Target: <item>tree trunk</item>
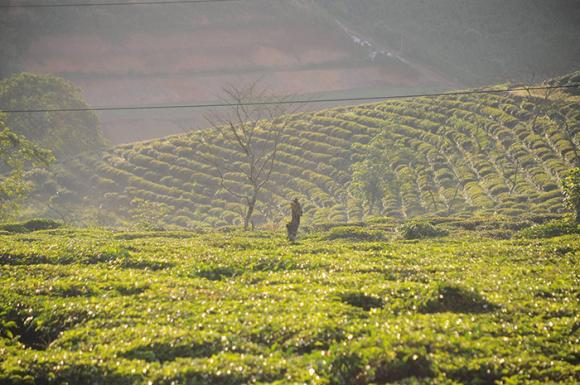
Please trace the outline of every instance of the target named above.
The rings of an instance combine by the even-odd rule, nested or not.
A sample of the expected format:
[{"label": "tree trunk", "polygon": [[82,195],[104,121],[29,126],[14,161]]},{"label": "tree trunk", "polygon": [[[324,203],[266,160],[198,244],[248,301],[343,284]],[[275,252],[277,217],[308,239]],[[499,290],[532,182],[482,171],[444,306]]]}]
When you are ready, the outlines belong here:
[{"label": "tree trunk", "polygon": [[245,218],[244,216],[244,231],[248,231],[251,220],[257,199],[257,194],[254,194],[253,196],[248,202]]},{"label": "tree trunk", "polygon": [[369,200],[369,204],[367,212],[367,216],[371,216],[373,212],[374,204],[374,200],[370,199],[372,200]]}]

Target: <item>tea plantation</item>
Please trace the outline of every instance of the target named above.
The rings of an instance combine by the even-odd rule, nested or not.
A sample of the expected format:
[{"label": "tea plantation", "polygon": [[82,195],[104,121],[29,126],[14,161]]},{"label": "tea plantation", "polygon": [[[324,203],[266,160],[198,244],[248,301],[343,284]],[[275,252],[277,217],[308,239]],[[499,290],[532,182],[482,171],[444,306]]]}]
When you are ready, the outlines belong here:
[{"label": "tea plantation", "polygon": [[[247,233],[135,232],[62,228],[24,233],[3,233],[0,238],[0,384],[495,384],[576,384],[580,379],[579,358],[580,240],[576,234],[547,239],[515,237],[510,240],[484,239],[479,232],[451,230],[450,236],[405,242],[377,226],[373,229],[338,228],[304,235],[298,244],[290,244],[279,234],[264,231]],[[186,139],[176,138],[144,145],[133,155],[149,159],[162,153],[159,147]],[[113,152],[97,166],[104,172],[126,174],[112,167]],[[117,151],[134,151],[139,146],[130,146]],[[323,197],[330,193],[317,186]]]},{"label": "tea plantation", "polygon": [[[448,215],[462,213],[518,216],[523,214],[552,215],[563,211],[560,182],[571,167],[580,163],[578,152],[578,133],[580,110],[578,96],[565,90],[546,98],[540,94],[514,93],[459,95],[399,100],[299,114],[287,117],[289,121],[271,179],[260,195],[254,219],[256,225],[278,224],[287,214],[287,202],[297,196],[303,202],[308,225],[362,221],[370,214],[408,218],[428,214]],[[118,225],[128,221],[137,222],[145,215],[157,214],[149,220],[168,228],[197,228],[239,225],[242,208],[238,199],[220,187],[220,179],[214,165],[217,159],[239,165],[243,158],[233,143],[226,143],[205,131],[192,134],[118,146],[102,153],[86,154],[53,166],[50,171],[36,170],[29,177],[38,187],[27,206],[35,209],[31,213],[37,216],[57,218],[84,225]],[[377,204],[369,204],[354,187],[353,170],[368,169],[368,162],[375,162],[383,175],[389,175],[388,188],[378,193]],[[240,192],[247,188],[242,175],[229,172],[227,179],[231,188]],[[579,77],[577,73],[551,83],[558,84]]]}]

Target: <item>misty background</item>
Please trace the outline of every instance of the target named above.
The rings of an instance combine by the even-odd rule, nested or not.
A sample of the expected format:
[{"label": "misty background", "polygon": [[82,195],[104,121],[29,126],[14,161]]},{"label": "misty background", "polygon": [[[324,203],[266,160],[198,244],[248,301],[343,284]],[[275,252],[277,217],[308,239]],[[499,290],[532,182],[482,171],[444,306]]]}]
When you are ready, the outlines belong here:
[{"label": "misty background", "polygon": [[[0,8],[1,78],[23,71],[59,75],[79,86],[90,106],[143,106],[210,103],[215,102],[224,85],[259,80],[274,93],[295,95],[303,98],[382,96],[465,88],[507,82],[536,82],[577,69],[580,57],[580,0],[288,0],[241,0],[229,2],[186,4],[41,8]],[[159,137],[208,126],[202,110],[171,109],[167,110],[99,112],[103,135],[114,144]],[[11,0],[1,4],[46,4],[67,2],[40,0],[23,2]],[[312,110],[331,106],[331,104],[310,104]]]}]

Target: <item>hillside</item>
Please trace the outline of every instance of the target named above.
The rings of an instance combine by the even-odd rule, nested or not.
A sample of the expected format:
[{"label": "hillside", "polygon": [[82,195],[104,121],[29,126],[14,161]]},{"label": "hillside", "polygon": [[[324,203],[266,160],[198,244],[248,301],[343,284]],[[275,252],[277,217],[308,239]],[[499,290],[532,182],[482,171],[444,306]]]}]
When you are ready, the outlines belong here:
[{"label": "hillside", "polygon": [[[92,106],[193,104],[214,101],[224,84],[252,81],[261,78],[278,94],[325,95],[394,95],[473,87],[509,81],[537,81],[575,70],[579,62],[580,8],[574,0],[439,0],[435,2],[420,0],[243,0],[245,1],[117,7],[14,8],[0,11],[0,50],[4,54],[0,66],[0,78],[22,71],[57,75],[73,82],[84,91],[87,102]],[[182,133],[185,127],[202,128],[205,124],[202,114],[194,110],[174,110],[165,112],[133,111],[98,112],[98,116],[106,139],[118,144]],[[42,0],[47,4],[60,1]],[[24,2],[11,0],[11,5]]]},{"label": "hillside", "polygon": [[[10,41],[3,45],[0,36],[0,48],[15,52],[0,63],[0,74],[15,71],[58,74],[83,89],[87,100],[92,106],[192,104],[215,100],[224,84],[255,81],[259,77],[275,92],[281,94],[378,93],[441,89],[450,87],[451,83],[422,68],[417,68],[390,56],[371,61],[369,48],[357,44],[333,20],[310,8],[299,7],[296,2],[261,0],[245,0],[241,2],[155,6],[35,9],[17,9],[0,15],[0,22]],[[99,116],[105,135],[114,143],[124,143],[182,133],[184,127],[206,125],[202,115],[196,110],[173,110],[168,113],[140,111],[100,112]]]},{"label": "hillside", "polygon": [[[287,201],[298,196],[304,203],[306,224],[359,222],[368,214],[404,217],[432,214],[500,214],[511,215],[559,213],[563,211],[560,180],[577,161],[580,106],[576,97],[560,92],[547,99],[523,94],[486,94],[395,100],[292,116],[272,177],[260,199],[255,224],[279,224],[287,214]],[[223,143],[210,137],[204,144],[200,132],[119,146],[103,153],[78,157],[53,167],[50,173],[38,171],[31,176],[40,184],[31,202],[39,213],[55,217],[83,218],[84,223],[115,224],[128,218],[188,227],[219,226],[239,223],[241,207],[231,195],[219,188],[219,178],[213,166],[212,157],[238,162],[239,157],[231,143]],[[352,184],[353,171],[377,160],[389,179],[376,204],[370,205]],[[238,175],[229,175],[232,181],[238,181],[239,190],[245,188]]]},{"label": "hillside", "polygon": [[580,58],[580,50],[577,41],[580,30],[580,9],[577,2],[568,0],[545,1],[541,0],[439,0],[435,2],[415,0],[312,0],[353,29],[383,47],[393,50],[407,59],[437,69],[449,78],[470,86],[513,80],[527,82],[534,78],[541,79],[555,76],[559,73],[575,70]]}]

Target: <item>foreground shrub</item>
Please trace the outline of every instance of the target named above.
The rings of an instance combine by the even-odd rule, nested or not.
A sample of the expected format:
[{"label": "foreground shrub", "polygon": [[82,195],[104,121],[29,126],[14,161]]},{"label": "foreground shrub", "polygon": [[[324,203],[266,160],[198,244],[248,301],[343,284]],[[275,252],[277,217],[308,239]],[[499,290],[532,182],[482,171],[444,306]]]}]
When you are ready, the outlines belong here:
[{"label": "foreground shrub", "polygon": [[34,300],[26,303],[22,302],[13,303],[11,297],[4,297],[1,299],[7,303],[0,305],[0,325],[4,325],[7,329],[3,334],[7,336],[16,338],[19,342],[29,349],[41,351],[47,349],[53,341],[57,339],[62,332],[71,328],[85,321],[90,317],[88,311],[79,306],[71,305],[65,309],[60,309],[56,311],[48,312],[43,307],[42,301]]},{"label": "foreground shrub", "polygon": [[23,233],[36,231],[43,230],[55,229],[61,227],[62,224],[53,220],[49,219],[32,219],[27,221],[19,223],[9,223],[0,225],[0,230],[13,233]]},{"label": "foreground shrub", "polygon": [[400,226],[398,230],[402,238],[407,240],[427,238],[432,237],[436,237],[448,235],[447,231],[431,224],[432,223],[426,222],[409,222]]},{"label": "foreground shrub", "polygon": [[562,186],[564,193],[564,202],[567,208],[573,211],[576,224],[580,224],[580,168],[576,167],[571,170],[569,175],[562,180]]},{"label": "foreground shrub", "polygon": [[335,345],[331,350],[332,361],[330,367],[329,379],[331,385],[343,385],[376,383],[380,384],[405,381],[404,383],[417,383],[416,379],[433,377],[434,372],[432,363],[421,348],[410,349],[402,347],[396,347],[382,341],[370,341],[365,339],[348,345]]},{"label": "foreground shrub", "polygon": [[373,308],[379,308],[383,307],[384,303],[381,298],[369,295],[359,292],[347,292],[339,295],[340,299],[344,302],[352,306],[358,307],[364,310],[369,310]]},{"label": "foreground shrub", "polygon": [[396,224],[397,222],[397,218],[385,216],[371,216],[366,218],[366,223],[371,225],[380,224]]},{"label": "foreground shrub", "polygon": [[336,227],[330,230],[326,236],[327,240],[344,239],[366,241],[379,241],[384,239],[384,233],[380,231],[373,230],[369,230],[364,228],[352,226],[342,226],[340,227]]},{"label": "foreground shrub", "polygon": [[522,230],[518,233],[518,237],[523,238],[548,238],[565,235],[580,233],[580,226],[576,224],[573,220],[567,219],[569,220],[559,220],[529,227]]},{"label": "foreground shrub", "polygon": [[573,383],[577,375],[577,347],[572,343],[577,337],[577,276],[580,236],[536,240],[496,241],[453,233],[454,238],[440,241],[323,241],[324,234],[304,237],[299,244],[288,245],[281,233],[260,231],[238,234],[213,232],[201,235],[182,232],[136,233],[135,237],[96,228],[78,229],[67,228],[0,238],[0,384],[214,384],[218,385],[265,384],[458,384]]},{"label": "foreground shrub", "polygon": [[441,283],[435,287],[427,297],[419,306],[419,311],[423,313],[437,313],[444,312],[467,313],[481,313],[493,310],[495,306],[487,301],[478,293],[460,286],[446,283]]}]

